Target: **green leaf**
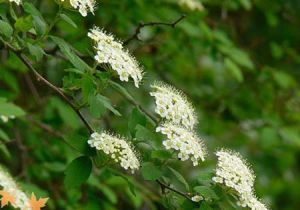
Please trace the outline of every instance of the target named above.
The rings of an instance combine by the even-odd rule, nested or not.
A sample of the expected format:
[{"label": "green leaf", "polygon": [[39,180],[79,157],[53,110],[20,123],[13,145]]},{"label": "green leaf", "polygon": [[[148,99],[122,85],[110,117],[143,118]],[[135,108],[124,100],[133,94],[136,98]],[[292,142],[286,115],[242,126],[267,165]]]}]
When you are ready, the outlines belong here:
[{"label": "green leaf", "polygon": [[9,142],[10,140],[7,134],[1,129],[0,130],[0,139],[4,140],[5,142]]},{"label": "green leaf", "polygon": [[8,22],[6,22],[2,20],[0,20],[0,33],[7,37],[7,38],[11,38],[11,37],[13,33],[13,29]]},{"label": "green leaf", "polygon": [[63,20],[71,25],[75,28],[77,28],[77,26],[75,22],[69,17],[65,14],[60,14],[60,16]]},{"label": "green leaf", "polygon": [[150,162],[146,162],[142,164],[141,172],[144,179],[147,180],[155,180],[159,178],[163,175],[161,170],[156,166],[152,163]]},{"label": "green leaf", "polygon": [[40,36],[45,34],[47,30],[47,26],[48,28],[47,24],[41,17],[33,15],[32,18],[33,16],[33,24],[36,31],[39,36],[40,34]]},{"label": "green leaf", "polygon": [[197,178],[198,182],[204,185],[209,185],[212,181],[213,173],[210,171],[200,171],[197,176]]},{"label": "green leaf", "polygon": [[101,102],[103,105],[105,107],[115,114],[115,115],[119,116],[123,116],[119,113],[119,111],[114,108],[109,98],[106,97],[102,95],[98,94],[96,96],[97,100]]},{"label": "green leaf", "polygon": [[21,108],[17,106],[12,103],[6,102],[6,99],[1,98],[0,103],[0,115],[3,115],[8,117],[11,116],[16,116],[16,117],[25,115],[25,113]]},{"label": "green leaf", "polygon": [[84,74],[81,80],[81,86],[82,94],[84,102],[87,102],[91,94],[92,95],[93,95],[96,89],[96,85],[94,83],[93,77],[87,74]]},{"label": "green leaf", "polygon": [[75,129],[80,127],[81,126],[81,122],[78,120],[78,116],[77,115],[71,107],[64,103],[58,98],[56,97],[52,97],[50,101],[50,104],[57,110],[59,115],[66,125],[67,125]]},{"label": "green leaf", "polygon": [[42,59],[44,54],[45,54],[44,50],[39,46],[37,45],[33,45],[29,43],[27,43],[27,44],[30,54],[34,56],[36,61],[38,61]]},{"label": "green leaf", "polygon": [[14,27],[15,27],[17,31],[23,32],[27,32],[28,31],[33,27],[33,22],[32,22],[33,20],[31,15],[26,16],[28,17],[22,17],[17,19],[14,25]]},{"label": "green leaf", "polygon": [[33,25],[38,35],[44,35],[46,33],[47,29],[47,24],[42,15],[36,7],[32,4],[28,2],[24,2],[23,5],[23,7],[25,11],[26,12],[32,16],[33,20]]},{"label": "green leaf", "polygon": [[64,135],[64,139],[68,145],[75,149],[82,154],[88,155],[89,156],[94,155],[94,150],[88,145],[87,141],[87,137],[85,136],[80,135],[75,133],[71,133],[65,136]]},{"label": "green leaf", "polygon": [[11,157],[11,155],[5,144],[0,144],[0,152],[3,154],[5,158],[10,159]]},{"label": "green leaf", "polygon": [[155,150],[151,152],[151,158],[164,159],[162,160],[167,159],[168,159],[172,157],[172,153],[170,151],[164,150]]},{"label": "green leaf", "polygon": [[278,85],[284,89],[291,88],[295,87],[297,83],[295,80],[290,74],[286,73],[287,72],[273,70],[272,72],[273,74],[274,79]]},{"label": "green leaf", "polygon": [[240,68],[239,68],[231,59],[227,58],[226,57],[224,62],[226,67],[234,78],[239,82],[242,82],[243,80],[243,75]]},{"label": "green leaf", "polygon": [[136,196],[135,187],[135,186],[129,178],[118,171],[111,169],[109,169],[110,172],[116,176],[120,177],[124,180],[125,180],[128,185],[129,189],[132,194],[132,195]]},{"label": "green leaf", "polygon": [[103,194],[108,198],[111,203],[116,204],[118,200],[117,201],[117,196],[114,191],[115,190],[113,190],[107,186],[103,184],[99,183],[98,187]]},{"label": "green leaf", "polygon": [[67,167],[65,171],[65,176],[64,183],[66,188],[77,188],[81,186],[84,182],[86,182],[90,175],[92,170],[92,162],[90,158],[86,156],[82,156],[73,160]]},{"label": "green leaf", "polygon": [[206,199],[210,200],[213,199],[219,199],[217,195],[210,187],[206,186],[198,186],[194,187],[194,190]]},{"label": "green leaf", "polygon": [[109,82],[112,88],[116,89],[117,91],[122,93],[122,94],[126,96],[126,98],[127,98],[132,101],[136,101],[135,100],[124,87],[117,83],[111,80],[109,80]]},{"label": "green leaf", "polygon": [[101,101],[97,99],[97,97],[93,95],[92,94],[89,98],[89,102],[90,108],[89,106],[90,113],[94,116],[92,117],[99,118],[105,113],[106,109]]},{"label": "green leaf", "polygon": [[143,126],[139,125],[137,125],[136,128],[135,138],[137,138],[139,140],[146,141],[150,141],[156,139],[155,134],[147,128]]},{"label": "green leaf", "polygon": [[136,130],[136,126],[139,125],[145,126],[146,124],[146,117],[136,108],[135,107],[132,111],[131,115],[128,122],[128,127],[133,137],[134,135],[135,137]]},{"label": "green leaf", "polygon": [[78,69],[82,71],[90,71],[91,69],[85,62],[74,53],[69,44],[62,39],[58,37],[52,36],[49,37],[59,46],[59,47],[64,56],[66,56],[67,59]]},{"label": "green leaf", "polygon": [[185,187],[188,192],[190,190],[189,185],[185,179],[179,172],[174,169],[170,167],[167,168],[174,174],[178,181],[182,183]]},{"label": "green leaf", "polygon": [[23,5],[23,9],[24,7],[25,12],[29,13],[29,14],[37,16],[42,17],[42,15],[37,8],[34,8],[36,7],[32,4],[28,2],[24,2]]}]

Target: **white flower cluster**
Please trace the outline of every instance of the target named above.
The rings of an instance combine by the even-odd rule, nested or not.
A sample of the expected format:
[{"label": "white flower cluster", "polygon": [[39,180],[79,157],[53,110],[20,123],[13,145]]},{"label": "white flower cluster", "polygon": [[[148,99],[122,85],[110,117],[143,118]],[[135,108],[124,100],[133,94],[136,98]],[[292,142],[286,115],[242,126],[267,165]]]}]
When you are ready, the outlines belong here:
[{"label": "white flower cluster", "polygon": [[108,63],[114,71],[116,71],[121,81],[128,81],[130,76],[134,80],[135,86],[138,87],[142,79],[143,73],[136,59],[131,56],[128,51],[124,49],[121,42],[116,40],[113,36],[96,27],[91,29],[88,35],[95,43],[94,49],[95,48],[97,52],[95,56],[95,60],[100,64]]},{"label": "white flower cluster", "polygon": [[206,153],[206,149],[201,139],[198,137],[192,132],[184,128],[174,124],[170,123],[166,123],[161,125],[156,128],[156,131],[166,135],[167,139],[163,141],[163,144],[167,150],[172,149],[179,151],[178,156],[180,160],[184,161],[190,158],[193,163],[194,166],[198,165],[199,161],[199,160],[204,161],[205,159]]},{"label": "white flower cluster", "polygon": [[202,4],[200,2],[196,0],[180,0],[179,3],[180,6],[188,8],[189,10],[196,11],[202,11],[204,8]]},{"label": "white flower cluster", "polygon": [[15,116],[13,115],[8,116],[2,115],[0,115],[0,119],[5,123],[6,123],[10,120],[8,119],[15,119]]},{"label": "white flower cluster", "polygon": [[[78,9],[82,16],[87,16],[87,13],[90,12],[93,14],[94,14],[95,6],[96,4],[95,0],[70,0],[70,3],[73,8]],[[60,0],[63,2],[64,2],[64,0]]]},{"label": "white flower cluster", "polygon": [[22,4],[21,3],[21,0],[9,0],[10,2],[14,2],[18,5]]},{"label": "white flower cluster", "polygon": [[255,197],[253,188],[255,179],[255,176],[252,170],[249,168],[247,163],[241,158],[239,154],[231,151],[224,150],[222,149],[216,153],[218,158],[218,162],[216,172],[216,176],[212,178],[214,182],[223,184],[235,190],[239,196],[239,200],[238,205],[245,207],[247,206],[254,210],[267,210],[266,206],[263,204]]},{"label": "white flower cluster", "polygon": [[109,134],[105,132],[100,133],[94,132],[88,141],[88,143],[91,147],[95,147],[98,150],[100,150],[111,157],[115,162],[120,164],[123,168],[127,170],[130,169],[134,174],[134,171],[139,169],[140,165],[140,163],[135,151],[131,145],[124,139],[126,138],[119,137]]},{"label": "white flower cluster", "polygon": [[155,82],[151,87],[153,88],[153,92],[150,92],[150,95],[155,97],[156,107],[155,111],[163,118],[176,124],[181,124],[186,128],[192,130],[197,121],[196,115],[193,107],[189,101],[187,100],[185,95],[180,91],[170,86],[159,82]]},{"label": "white flower cluster", "polygon": [[0,185],[2,188],[2,190],[10,194],[10,195],[14,196],[15,200],[13,206],[22,210],[31,210],[30,204],[30,200],[24,192],[19,189],[19,188],[11,176],[1,167],[0,168]]},{"label": "white flower cluster", "polygon": [[199,195],[196,195],[194,196],[190,199],[194,202],[199,202],[203,200],[203,197]]}]

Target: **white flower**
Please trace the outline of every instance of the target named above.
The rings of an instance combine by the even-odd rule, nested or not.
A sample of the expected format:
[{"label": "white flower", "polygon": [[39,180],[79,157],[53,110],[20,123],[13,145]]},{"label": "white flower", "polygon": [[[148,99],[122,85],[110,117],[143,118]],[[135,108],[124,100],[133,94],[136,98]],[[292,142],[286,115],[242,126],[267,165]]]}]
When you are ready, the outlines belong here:
[{"label": "white flower", "polygon": [[241,158],[239,154],[231,151],[222,149],[217,152],[216,154],[218,158],[218,162],[216,172],[216,176],[212,178],[214,182],[222,184],[235,190],[239,196],[239,200],[238,205],[245,207],[247,206],[254,210],[265,210],[267,209],[264,204],[260,203],[255,196],[253,188],[255,179],[255,175],[248,165],[246,161]]},{"label": "white flower", "polygon": [[21,0],[9,0],[10,2],[14,2],[18,5],[22,4],[21,3]]},{"label": "white flower", "polygon": [[166,119],[176,124],[180,124],[187,128],[192,130],[197,121],[196,115],[193,107],[189,101],[187,100],[185,95],[180,91],[176,89],[171,86],[164,84],[160,82],[156,82],[151,86],[153,90],[150,95],[155,97],[156,104],[156,108],[155,110],[161,117]]},{"label": "white flower", "polygon": [[[78,9],[82,16],[87,16],[87,13],[90,12],[93,14],[94,14],[94,13],[96,2],[95,0],[70,0],[70,3],[73,8]],[[60,0],[63,2],[64,2],[64,0]]]},{"label": "white flower", "polygon": [[135,151],[131,145],[124,139],[126,138],[119,137],[109,134],[105,132],[100,133],[94,132],[88,141],[88,143],[91,147],[95,147],[98,150],[100,150],[111,157],[115,162],[120,164],[123,168],[127,170],[130,169],[134,174],[134,171],[139,169],[140,165],[140,163]]},{"label": "white flower", "polygon": [[199,195],[196,195],[192,197],[191,200],[195,202],[199,202],[204,199],[203,198],[203,197]]},{"label": "white flower", "polygon": [[30,204],[30,200],[24,192],[20,190],[16,183],[10,175],[0,166],[0,185],[2,188],[2,190],[8,193],[13,196],[14,196],[15,200],[14,205],[13,203],[14,208],[18,208],[22,210],[31,210]]},{"label": "white flower", "polygon": [[134,80],[135,86],[138,87],[142,79],[143,73],[137,61],[130,55],[128,51],[124,49],[121,42],[116,40],[113,36],[96,27],[91,29],[88,35],[95,43],[94,47],[98,53],[95,56],[95,60],[100,64],[108,63],[114,71],[116,71],[121,81],[128,81],[130,76]]},{"label": "white flower", "polygon": [[167,137],[168,138],[163,141],[163,144],[167,150],[172,149],[179,151],[178,156],[179,159],[183,161],[190,159],[193,163],[194,166],[198,165],[199,161],[204,161],[205,159],[206,153],[206,149],[201,139],[194,134],[193,132],[186,129],[180,126],[170,123],[166,123],[161,125],[156,128],[156,131],[166,135]]},{"label": "white flower", "polygon": [[0,119],[5,123],[6,123],[10,120],[8,119],[15,119],[15,116],[13,115],[8,116],[2,115],[0,115]]},{"label": "white flower", "polygon": [[180,6],[188,8],[189,10],[196,11],[202,11],[204,9],[202,4],[200,4],[202,3],[196,0],[180,0],[179,3]]}]

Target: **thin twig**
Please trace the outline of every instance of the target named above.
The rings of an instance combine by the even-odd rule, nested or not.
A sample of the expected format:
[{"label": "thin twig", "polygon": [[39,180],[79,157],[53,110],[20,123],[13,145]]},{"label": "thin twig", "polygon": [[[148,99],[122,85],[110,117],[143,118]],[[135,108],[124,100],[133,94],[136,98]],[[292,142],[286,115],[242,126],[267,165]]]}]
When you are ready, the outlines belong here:
[{"label": "thin twig", "polygon": [[152,26],[168,26],[173,28],[182,20],[187,16],[183,14],[182,14],[178,19],[171,23],[161,22],[152,22],[146,23],[140,22],[136,29],[134,34],[125,41],[124,40],[124,45],[126,45],[132,41],[132,40],[137,39],[135,40],[140,40],[138,36],[141,33],[141,29],[145,27]]},{"label": "thin twig", "polygon": [[153,123],[153,125],[157,125],[158,123],[158,119],[154,116],[151,114],[139,104],[134,100],[133,96],[132,96],[128,93],[126,94],[114,85],[112,81],[108,81],[110,82],[111,85],[112,83],[112,88],[114,89],[127,100],[133,105],[141,112],[147,117],[150,119],[151,123]]},{"label": "thin twig", "polygon": [[55,137],[60,138],[62,139],[64,143],[76,151],[80,153],[82,151],[80,151],[68,142],[65,140],[64,135],[64,134],[59,131],[56,130],[50,126],[34,119],[32,116],[28,116],[27,118],[29,122],[30,121],[33,125],[35,125],[44,131],[51,135]]},{"label": "thin twig", "polygon": [[159,180],[156,180],[156,181],[160,186],[162,190],[163,193],[165,189],[167,189],[176,193],[184,197],[189,200],[192,200],[190,195],[189,193],[185,193],[173,188]]},{"label": "thin twig", "polygon": [[93,131],[93,130],[89,124],[83,116],[80,111],[72,101],[65,95],[63,90],[57,87],[44,78],[43,76],[38,73],[38,72],[33,66],[29,60],[26,55],[22,54],[22,51],[19,50],[14,47],[8,43],[1,39],[4,44],[19,57],[22,62],[26,65],[28,69],[32,71],[36,77],[38,81],[42,81],[43,83],[49,87],[59,95],[64,101],[68,103],[70,107],[74,110],[88,129],[91,134]]}]

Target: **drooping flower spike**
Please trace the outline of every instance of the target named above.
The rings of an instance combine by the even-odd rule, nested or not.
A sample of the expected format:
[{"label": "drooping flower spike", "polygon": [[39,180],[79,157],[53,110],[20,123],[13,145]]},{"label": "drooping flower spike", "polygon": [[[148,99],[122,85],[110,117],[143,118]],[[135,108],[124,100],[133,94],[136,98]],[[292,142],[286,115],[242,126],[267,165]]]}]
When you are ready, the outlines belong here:
[{"label": "drooping flower spike", "polygon": [[237,204],[244,207],[248,206],[253,210],[267,210],[267,207],[256,198],[254,191],[254,186],[255,176],[253,172],[248,165],[248,163],[237,153],[227,150],[222,149],[216,152],[218,160],[216,171],[216,176],[212,178],[214,182],[222,184],[226,186],[235,190],[239,197],[239,201]]},{"label": "drooping flower spike", "polygon": [[14,180],[11,176],[5,169],[0,166],[0,184],[1,190],[6,192],[7,193],[8,193],[14,197],[14,202],[12,203],[13,207],[18,208],[22,210],[31,210],[30,204],[30,200],[25,193],[21,190],[20,189]]},{"label": "drooping flower spike", "polygon": [[151,86],[153,90],[150,95],[155,97],[156,107],[155,111],[163,118],[173,123],[182,125],[186,128],[192,130],[197,122],[197,118],[192,104],[188,101],[186,96],[180,91],[169,85],[160,82],[156,82]]},{"label": "drooping flower spike", "polygon": [[124,49],[121,42],[115,39],[113,35],[107,33],[103,30],[95,27],[87,34],[95,43],[94,47],[96,51],[95,60],[100,64],[109,64],[113,70],[117,72],[121,81],[128,81],[130,76],[134,81],[135,86],[138,88],[143,76],[143,72],[136,59],[129,54],[128,50]]},{"label": "drooping flower spike", "polygon": [[126,170],[130,169],[132,173],[140,168],[140,163],[136,152],[133,147],[128,142],[125,138],[118,136],[113,135],[106,132],[99,133],[95,132],[94,132],[88,141],[88,143],[91,147],[95,147],[98,150],[102,151],[106,154],[109,155],[112,160],[117,163]]},{"label": "drooping flower spike", "polygon": [[[75,9],[78,9],[82,16],[87,16],[87,13],[90,12],[93,14],[94,14],[95,9],[96,5],[96,1],[94,0],[70,0],[70,2],[71,6]],[[63,2],[66,0],[60,0]]]},{"label": "drooping flower spike", "polygon": [[167,150],[172,149],[176,151],[178,151],[178,158],[182,161],[184,161],[190,159],[193,163],[194,166],[198,165],[200,160],[203,161],[205,160],[206,152],[206,148],[202,140],[193,132],[186,129],[180,126],[170,123],[166,123],[161,125],[156,128],[156,131],[166,135],[167,137],[163,142],[163,144]]}]

